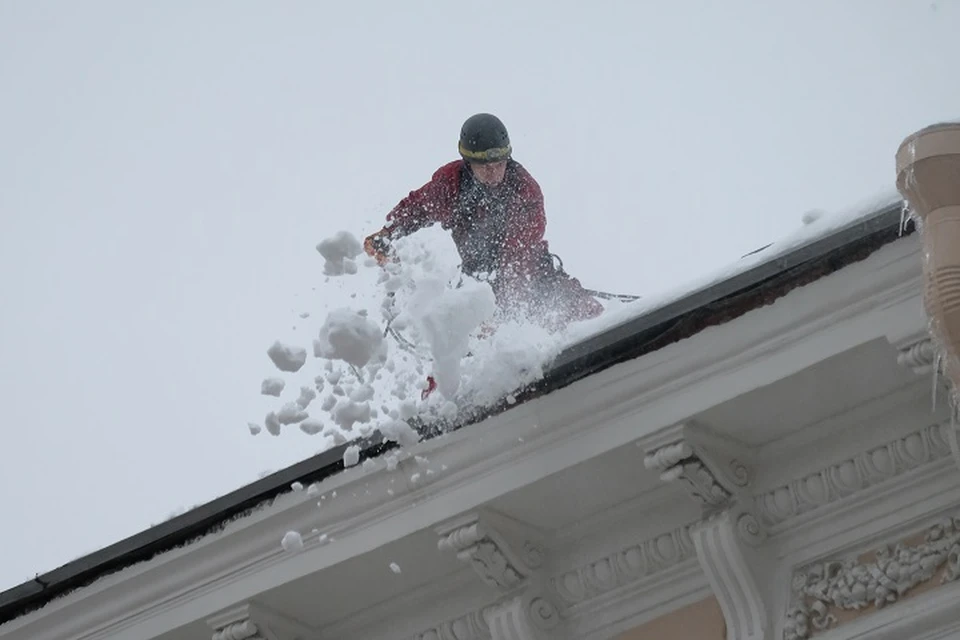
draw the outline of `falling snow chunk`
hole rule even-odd
[[[370,419],[370,406],[366,403],[355,403],[348,400],[338,403],[334,409],[332,415],[335,421],[339,426],[348,431],[352,430],[355,423],[367,423]]]
[[[261,384],[261,394],[270,396],[279,397],[285,387],[285,382],[279,378],[272,377],[263,380]]]
[[[268,349],[268,355],[278,369],[285,372],[297,372],[302,368],[306,361],[306,351],[304,348],[292,346],[284,344],[279,341],[275,341],[273,345]]]
[[[252,436],[253,435],[258,435],[261,431],[261,426],[255,423],[249,422],[248,424],[248,428]]]
[[[301,535],[295,531],[289,531],[282,537],[281,545],[284,550],[288,552],[298,551],[303,549],[303,541]]]
[[[356,273],[356,263],[352,260],[362,253],[362,245],[354,235],[346,231],[341,231],[330,237],[325,239],[316,245],[316,250],[325,258],[324,273],[329,276],[343,275],[345,273]]]
[[[434,374],[439,392],[446,398],[452,398],[461,385],[461,360],[469,350],[469,339],[474,330],[495,313],[496,307],[495,297],[489,284],[466,278],[454,288],[450,288],[444,279],[429,277],[421,278],[410,308],[421,335],[430,349],[433,359]]]
[[[317,392],[310,388],[311,387],[302,386],[300,390],[300,394],[296,402],[299,407],[305,410],[309,405],[317,396]]]
[[[298,404],[290,402],[284,405],[276,416],[281,425],[294,424],[301,422],[309,417],[309,414],[302,410]]]
[[[456,403],[452,401],[446,401],[440,410],[440,414],[444,419],[451,420],[455,419],[459,413],[459,409]]]
[[[417,444],[420,440],[420,436],[407,422],[400,420],[391,420],[380,423],[379,428],[385,439],[397,442],[402,447],[409,447]]]
[[[278,436],[280,435],[281,425],[277,415],[275,412],[270,412],[265,419],[265,426],[267,430],[271,435]]]
[[[348,308],[339,308],[330,312],[320,330],[318,339],[314,341],[314,354],[318,357],[341,360],[356,367],[364,367],[368,362],[385,349],[382,330],[364,315]]]
[[[398,418],[403,420],[407,420],[417,415],[418,411],[416,403],[410,400],[406,400],[401,403],[398,414],[395,419]]]
[[[397,563],[394,562],[390,564],[390,568],[395,574],[399,574],[401,573],[401,569]]]
[[[398,458],[395,454],[391,454],[386,457],[386,468],[388,471],[392,471],[396,470],[398,463]]]
[[[359,462],[360,448],[356,445],[352,445],[344,451],[343,458],[344,467],[347,468],[354,466]]]
[[[332,439],[334,446],[338,446],[343,444],[347,442],[347,438],[345,436],[341,431],[333,429],[329,429],[324,431],[323,435],[328,437]]]
[[[310,497],[315,497],[319,495],[320,489],[319,485],[316,483],[312,483],[307,489],[307,495]]]
[[[307,418],[299,424],[299,428],[307,435],[316,435],[322,432],[324,427],[323,423],[319,419],[313,418]]]
[[[516,397],[512,394],[511,394],[506,397],[507,404],[512,405],[516,403]]]
[[[295,492],[301,492],[304,488],[301,482],[295,482],[291,484],[291,489]]]
[[[373,387],[369,385],[362,385],[350,392],[349,396],[351,401],[358,403],[366,402],[370,400],[374,397],[375,391]]]

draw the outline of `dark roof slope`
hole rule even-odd
[[[575,345],[562,352],[542,379],[516,396],[517,403],[555,391],[608,367],[652,352],[771,303],[795,289],[868,257],[880,248],[914,231],[912,223],[902,226],[900,203],[894,203],[839,231],[763,263],[719,283],[665,305]],[[222,529],[229,522],[287,492],[293,482],[312,483],[338,473],[344,468],[342,459],[347,443],[305,460],[241,488],[161,524],[0,593],[0,624],[13,620],[95,580]],[[380,455],[397,444],[383,442],[376,432],[361,443],[361,460]],[[466,417],[450,428],[459,428],[510,409],[506,403]],[[439,434],[436,429],[426,437]]]

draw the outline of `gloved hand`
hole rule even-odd
[[[390,259],[389,252],[389,242],[383,230],[381,230],[365,238],[363,245],[365,252],[376,260],[381,267]]]

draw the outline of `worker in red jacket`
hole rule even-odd
[[[387,216],[387,226],[365,239],[364,250],[383,264],[390,258],[391,241],[436,223],[450,231],[462,261],[461,268],[464,273],[490,282],[500,308],[512,315],[518,313],[552,327],[562,326],[571,321],[591,318],[600,314],[604,308],[577,281],[555,266],[544,236],[546,222],[541,187],[521,164],[514,160],[507,129],[495,115],[477,114],[466,120],[461,129],[459,151],[462,159],[451,162],[438,169],[427,184],[409,194]]]

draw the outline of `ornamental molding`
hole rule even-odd
[[[438,549],[442,552],[455,552],[458,559],[467,564],[474,570],[484,583],[504,593],[528,585],[543,564],[545,554],[541,535],[531,527],[490,510],[480,510],[466,515],[444,524],[435,529],[439,536]]]
[[[554,576],[550,581],[550,588],[564,607],[576,606],[624,587],[653,577],[694,558],[696,554],[695,547],[690,535],[690,525],[684,525],[673,530],[629,546],[616,552]]]
[[[791,586],[791,603],[786,615],[782,640],[806,640],[820,632],[842,625],[844,614],[874,611],[895,604],[914,593],[917,588],[927,584],[934,586],[956,581],[960,575],[960,517],[948,517],[927,529],[920,540],[913,542],[908,538],[894,544],[883,546],[873,552],[852,557],[819,562],[794,573]]]
[[[559,573],[540,584],[535,584],[477,610],[463,614],[414,635],[410,640],[516,640],[564,638],[566,633],[561,622],[575,618],[581,607],[629,587],[646,582],[694,559],[696,552],[690,533],[690,525],[684,525],[673,530],[650,538],[570,570]],[[469,549],[469,539],[477,536],[471,526],[465,523],[447,535],[444,547],[464,546]],[[461,531],[460,535],[450,538],[455,531]],[[452,522],[444,531],[453,527]]]
[[[467,613],[447,621],[437,626],[416,634],[409,640],[489,640],[490,636],[489,627],[485,617],[486,610],[493,609],[493,604],[478,610]]]
[[[271,610],[262,605],[250,602],[230,609],[208,619],[207,624],[213,629],[212,640],[314,640],[317,634],[305,624]]]
[[[484,583],[506,597],[474,614],[455,620],[452,625],[467,625],[465,631],[473,634],[487,632],[492,640],[543,640],[563,637],[564,633],[559,628],[560,614],[552,596],[545,588],[547,582],[542,571],[545,555],[542,537],[534,528],[492,510],[484,509],[463,516],[437,527],[438,549],[442,552],[455,552],[458,559],[470,566]],[[447,628],[442,626],[422,634],[417,638],[447,640],[439,633]],[[460,635],[453,635],[454,640],[460,640]]]
[[[763,492],[755,497],[755,510],[762,525],[769,527],[779,525],[791,519],[897,477],[903,474],[951,455],[950,424],[933,424],[909,434],[875,447],[803,477],[797,478],[772,490]]]
[[[560,627],[560,614],[551,602],[542,596],[534,593],[528,593],[502,599],[473,612],[469,612],[414,635],[410,640],[545,640],[565,637]]]
[[[724,436],[695,423],[687,422],[672,428],[662,438],[666,443],[647,450],[644,459],[644,466],[649,470],[658,472],[662,481],[681,484],[690,496],[702,507],[705,516],[721,511],[746,496],[753,477],[750,452],[745,445],[731,438]]]
[[[565,636],[559,628],[560,622],[559,612],[549,598],[535,592],[528,593],[505,600],[485,610],[484,615],[492,640],[545,640],[564,637]]]

